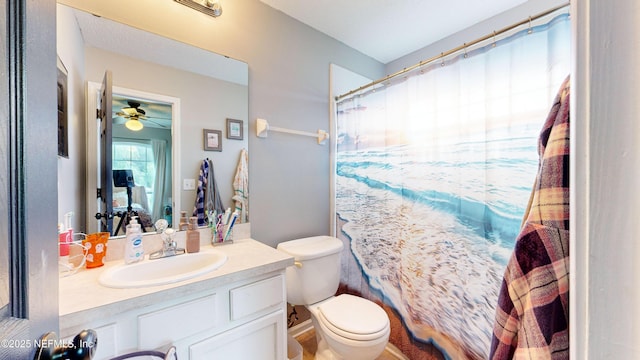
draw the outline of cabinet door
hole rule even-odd
[[[216,293],[175,305],[171,305],[159,310],[152,311],[138,316],[138,337],[138,349],[154,349],[171,344],[181,339],[208,331],[215,328],[219,321],[216,311]]]
[[[189,360],[227,359],[242,360],[281,360],[285,359],[286,333],[284,311],[278,311],[197,343],[189,347]]]

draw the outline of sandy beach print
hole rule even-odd
[[[529,137],[482,143],[457,144],[450,152],[434,159],[429,148],[407,145],[338,152],[336,184],[336,211],[340,226],[338,234],[349,250],[343,259],[342,291],[359,293],[384,305],[400,329],[393,329],[391,341],[412,359],[487,359],[499,287],[528,199],[537,166],[536,149],[536,133]],[[499,147],[502,151],[491,151]]]

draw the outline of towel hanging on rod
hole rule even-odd
[[[301,131],[288,129],[277,127],[270,126],[267,120],[258,118],[256,121],[256,136],[262,138],[266,138],[268,134],[268,131],[273,131],[293,134],[312,137],[317,138],[318,144],[323,144],[329,138],[329,134],[325,131],[320,129],[315,133]]]

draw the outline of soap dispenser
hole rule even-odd
[[[141,228],[137,221],[137,217],[132,217],[131,221],[126,227],[126,236],[125,245],[124,262],[127,264],[138,262],[144,258],[144,254],[142,237]]]
[[[198,230],[197,217],[190,217],[188,227],[186,234],[186,249],[188,253],[194,253],[199,252],[200,248],[200,234]]]

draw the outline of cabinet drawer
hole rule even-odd
[[[231,321],[237,320],[247,316],[278,305],[284,303],[285,299],[284,280],[284,275],[279,275],[274,277],[259,281],[230,290],[230,317]]]
[[[160,310],[138,316],[138,347],[141,349],[154,349],[164,345],[170,344],[180,339],[208,330],[216,325],[216,294],[212,294],[198,299],[186,302]]]

